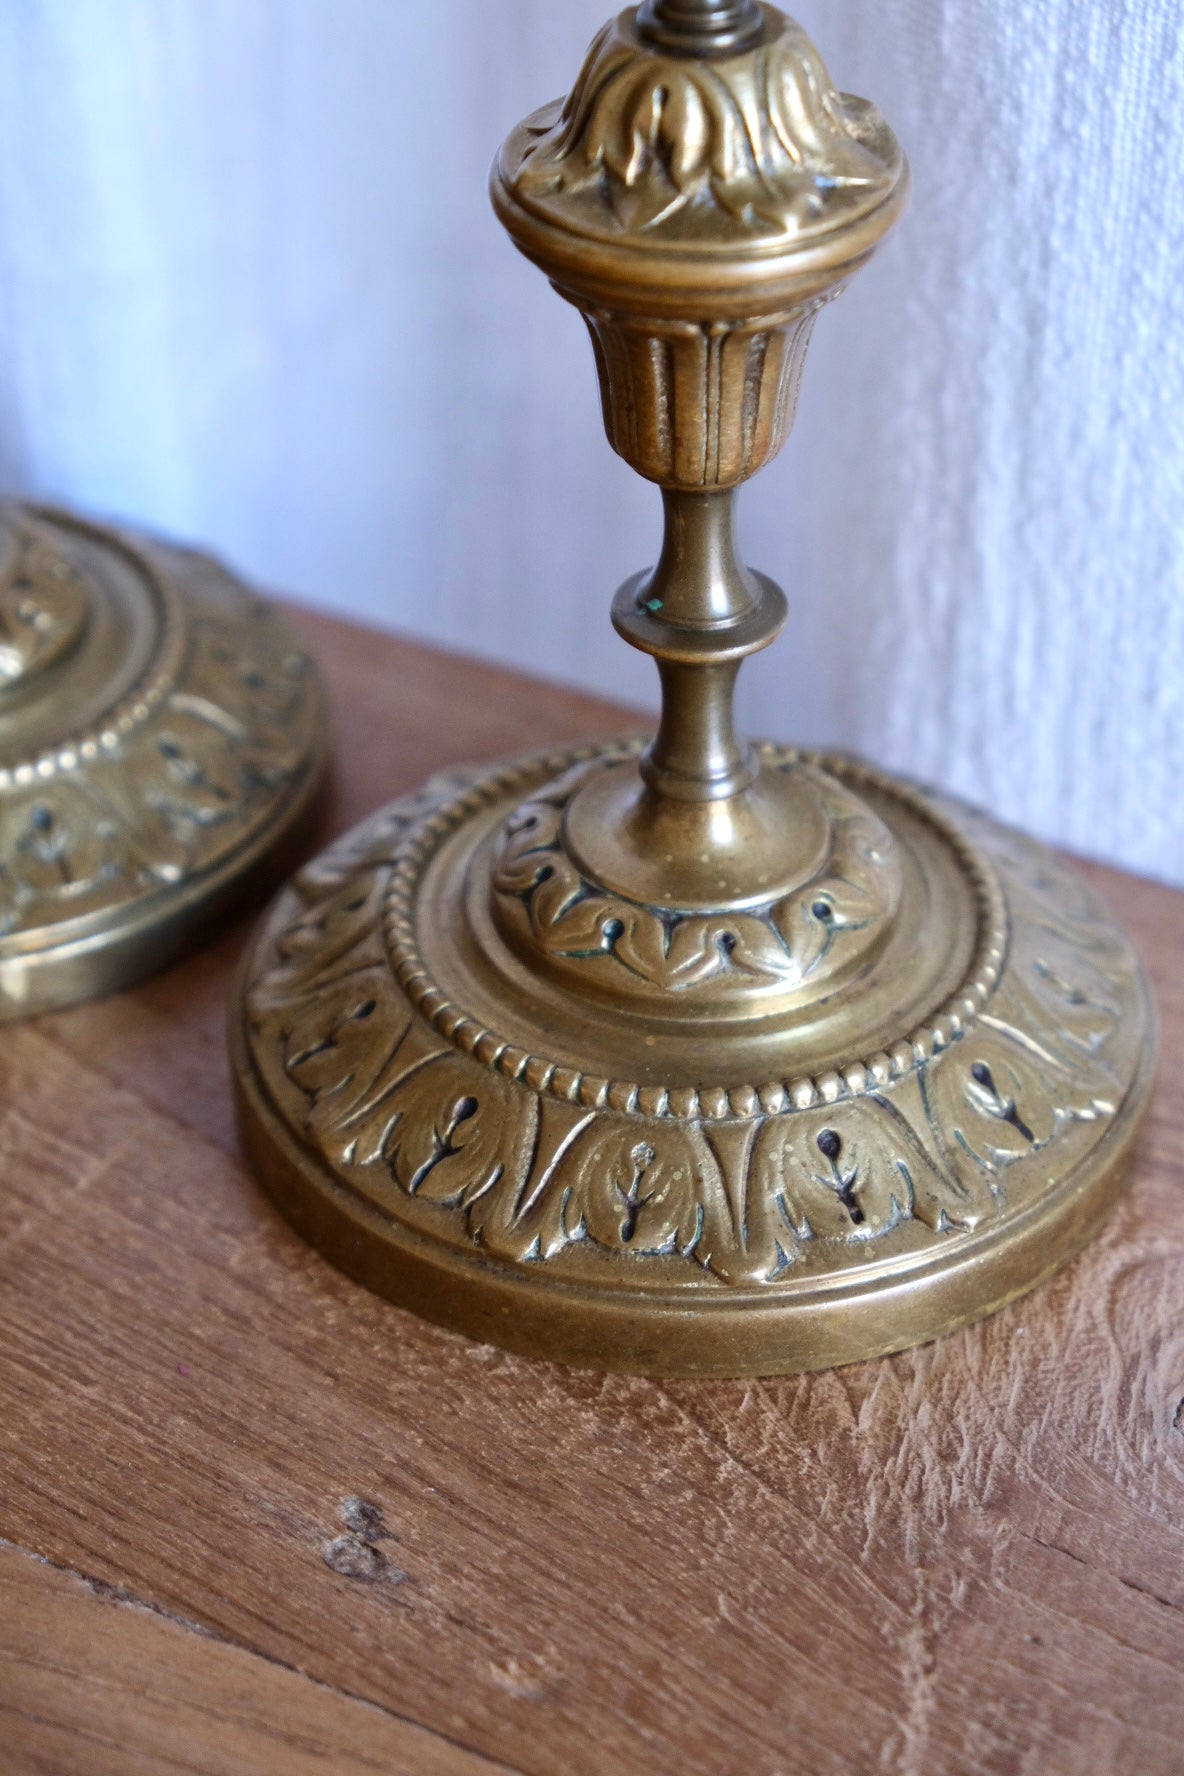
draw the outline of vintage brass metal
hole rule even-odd
[[[570,749],[447,776],[374,815],[298,877],[268,916],[245,963],[231,1030],[244,1142],[261,1178],[294,1224],[351,1274],[414,1310],[478,1337],[572,1363],[668,1373],[759,1373],[833,1365],[919,1343],[994,1310],[1050,1274],[1091,1236],[1112,1203],[1148,1091],[1152,1044],[1148,992],[1132,949],[1078,878],[1040,846],[975,812],[847,759],[741,742],[732,727],[732,690],[741,661],[773,640],[787,617],[782,592],[736,559],[730,510],[735,488],[778,451],[790,426],[812,322],[901,214],[908,174],[896,141],[870,104],[838,93],[798,25],[752,0],[650,0],[604,27],[569,99],[538,112],[510,136],[492,174],[493,203],[514,240],[586,318],[595,350],[609,441],[665,499],[666,537],[657,567],[628,581],[612,605],[618,632],[657,661],[664,706],[654,741]]]
[[[0,1020],[22,1016],[124,986],[169,959],[287,836],[310,803],[325,757],[324,702],[316,672],[275,614],[207,557],[44,508],[0,506]]]

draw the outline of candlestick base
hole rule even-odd
[[[630,901],[572,865],[564,817],[583,793],[635,771],[640,744],[628,741],[442,778],[373,816],[301,873],[273,908],[245,962],[230,1023],[244,1146],[266,1188],[295,1226],[349,1274],[426,1317],[519,1351],[595,1368],[710,1375],[783,1372],[855,1361],[925,1341],[986,1314],[1038,1283],[1083,1246],[1112,1204],[1150,1085],[1153,1012],[1135,952],[1077,877],[1045,849],[976,813],[848,760],[759,747],[760,777],[799,797],[815,849],[771,900],[709,908]]]
[[[325,757],[325,704],[314,666],[269,607],[206,556],[47,509],[12,505],[0,509],[0,1022],[122,988],[168,960],[277,853],[308,809],[322,775]]]

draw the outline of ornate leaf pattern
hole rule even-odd
[[[137,717],[119,725],[111,708],[101,711],[102,742],[65,733],[36,765],[6,767],[0,793],[0,935],[18,934],[135,901],[212,868],[255,837],[272,819],[284,789],[305,777],[315,744],[321,699],[310,664],[266,606],[202,556],[136,541],[126,549],[149,587],[154,574],[187,590],[184,619],[165,601],[157,649],[179,651],[158,701],[142,698]],[[18,515],[0,529],[0,538],[29,536],[0,582],[0,679],[36,669],[73,642],[71,623],[85,631],[87,582],[52,525]]]
[[[836,92],[818,52],[796,23],[786,18],[774,38],[751,54],[711,63],[646,51],[614,21],[605,26],[590,46],[579,80],[562,107],[548,107],[527,126],[532,139],[512,180],[519,198],[551,213],[578,210],[586,225],[600,209],[607,225],[620,231],[692,236],[704,212],[742,239],[792,236],[811,231],[870,206],[890,188],[898,172],[898,150],[872,106]]]
[[[820,872],[796,890],[751,913],[670,914],[601,890],[583,876],[563,848],[563,810],[598,764],[583,764],[522,806],[506,824],[492,876],[495,894],[525,905],[534,942],[545,955],[576,961],[606,956],[639,981],[664,991],[685,992],[733,974],[798,986],[843,947],[845,939],[885,918],[900,888],[892,836],[876,818],[843,805],[828,810],[833,843]],[[804,765],[795,767],[825,797],[824,779]]]
[[[274,1096],[302,1104],[305,1136],[368,1200],[446,1240],[523,1261],[554,1263],[577,1251],[608,1253],[680,1277],[737,1286],[794,1270],[914,1239],[956,1237],[1012,1206],[1045,1175],[1042,1156],[1053,1142],[1081,1141],[1118,1109],[1120,1067],[1112,1049],[1135,964],[1120,940],[1098,941],[1098,913],[1067,876],[1039,853],[1044,879],[1016,890],[1033,898],[1017,926],[1017,955],[983,1016],[961,1038],[885,1086],[804,1109],[696,1120],[600,1110],[546,1096],[454,1047],[413,1010],[390,971],[381,943],[378,913],[401,837],[444,791],[438,784],[422,797],[391,807],[298,877],[298,893],[254,975],[248,1000],[256,1060]],[[537,892],[546,839],[558,831],[558,807],[579,773],[559,793],[535,798],[515,835],[501,880]]]

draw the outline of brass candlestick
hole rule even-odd
[[[648,0],[600,32],[569,100],[538,112],[509,137],[493,173],[493,204],[516,243],[584,315],[593,339],[609,441],[664,494],[666,535],[659,563],[617,593],[612,619],[624,639],[656,657],[664,703],[653,743],[587,746],[448,777],[375,815],[301,875],[270,913],[246,962],[231,1027],[244,1142],[262,1179],[293,1223],[350,1273],[422,1314],[514,1348],[580,1364],[698,1374],[791,1370],[847,1362],[922,1341],[991,1311],[1048,1275],[1090,1236],[1111,1204],[1149,1086],[1152,1014],[1133,951],[1078,880],[1043,848],[966,809],[845,759],[738,741],[731,697],[740,662],[776,637],[787,611],[777,586],[737,562],[730,518],[734,489],[778,451],[789,428],[814,316],[869,256],[902,210],[908,172],[894,138],[870,104],[835,92],[818,54],[795,23],[753,0]]]
[[[310,805],[325,763],[324,701],[312,664],[269,608],[207,557],[43,507],[0,506],[0,1021],[123,987],[175,955],[286,838]]]

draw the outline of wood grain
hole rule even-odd
[[[266,1737],[291,1714],[310,1744],[341,1743],[337,1768],[467,1769],[429,1760],[469,1751],[532,1776],[851,1776],[1082,1776],[1184,1772],[1184,1089],[1173,1057],[1184,1036],[1184,895],[1095,868],[1089,872],[1144,948],[1160,1001],[1165,1065],[1131,1189],[1101,1239],[1051,1285],[984,1325],[920,1351],[842,1372],[754,1383],[673,1383],[579,1374],[472,1345],[366,1295],[305,1249],[263,1201],[235,1155],[222,1041],[223,1006],[242,928],[137,992],[6,1031],[0,1067],[0,1536],[91,1586],[9,1556],[5,1586],[46,1591],[3,1636],[0,1695],[13,1771],[141,1768],[81,1761],[29,1715],[169,1763],[153,1710],[165,1695],[189,1709],[191,1747],[204,1745],[201,1711],[225,1682],[241,1702],[241,1752],[225,1713],[210,1720],[231,1769],[292,1769]],[[304,617],[336,691],[340,777],[325,829],[335,829],[444,764],[629,725],[622,712],[469,663]],[[424,1729],[424,1748],[373,1749],[363,1703],[384,1711],[373,1731]],[[96,1583],[195,1626],[201,1636],[96,1599]],[[103,1611],[92,1651],[70,1612]],[[144,1707],[112,1671],[147,1672]]]
[[[509,1766],[490,1762],[364,1702],[343,1695],[142,1603],[129,1593],[51,1568],[16,1550],[0,1547],[0,1738],[7,1770],[18,1747],[22,1769],[85,1772],[87,1776],[162,1776],[171,1772],[200,1772],[200,1776],[322,1776],[327,1767],[340,1776],[512,1776]]]

